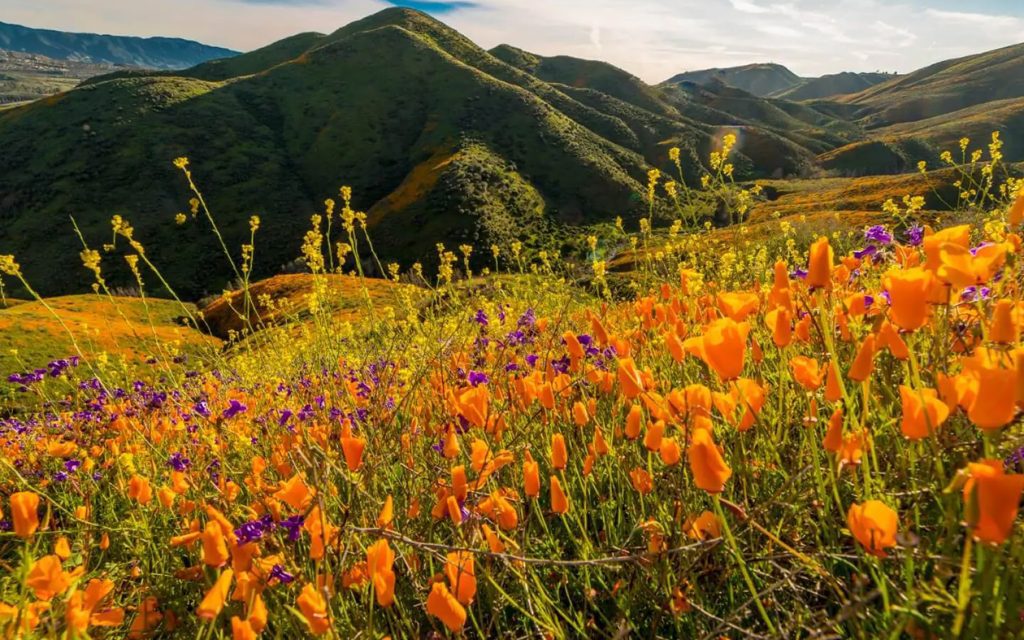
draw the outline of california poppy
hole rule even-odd
[[[720,293],[717,297],[717,301],[718,307],[725,316],[737,322],[743,322],[749,315],[757,310],[760,304],[760,300],[755,294],[748,292],[729,292],[727,293]]]
[[[467,551],[457,551],[446,554],[445,574],[451,586],[451,591],[460,603],[468,606],[474,599],[477,588],[477,581],[475,575],[475,566],[473,554]]]
[[[540,490],[539,467],[538,463],[533,459],[528,449],[524,457],[523,467],[524,491],[527,496],[534,498],[539,496]]]
[[[905,330],[912,331],[919,329],[926,324],[929,310],[928,298],[932,285],[932,273],[922,268],[918,267],[910,269],[893,269],[886,273],[883,280],[891,301],[890,314],[893,323]]]
[[[869,378],[874,368],[874,358],[876,353],[874,335],[869,334],[864,340],[859,348],[853,363],[850,368],[847,375],[852,380],[859,382],[864,382]]]
[[[618,378],[623,395],[627,398],[632,399],[644,392],[644,383],[642,375],[638,370],[632,358],[619,358],[618,371]]]
[[[565,440],[562,434],[558,433],[552,436],[551,443],[551,464],[554,469],[561,470],[565,468],[567,464],[567,453]]]
[[[1007,299],[1002,299],[997,301],[993,312],[993,316],[989,326],[988,337],[992,342],[1006,344],[1011,344],[1016,343],[1019,335],[1019,331],[1014,318],[1014,302]]]
[[[633,487],[636,491],[643,495],[650,493],[653,489],[653,481],[649,473],[644,469],[637,467],[630,471],[629,474],[630,480]]]
[[[222,571],[213,585],[208,591],[196,611],[196,615],[200,618],[207,621],[212,620],[218,616],[229,596],[231,583],[234,573],[232,569],[228,568]]]
[[[41,558],[32,563],[31,567],[25,579],[26,586],[31,589],[39,600],[49,600],[56,595],[62,594],[71,584],[70,576],[63,571],[60,558],[55,555],[49,555]]]
[[[550,493],[551,507],[553,512],[560,515],[566,513],[569,509],[569,502],[561,487],[559,480],[556,476],[552,475],[550,478]]]
[[[465,623],[467,615],[464,607],[442,582],[438,581],[433,584],[426,602],[426,609],[427,613],[440,619],[450,631],[457,632],[461,630]]]
[[[968,466],[969,479],[964,487],[964,499],[967,506],[967,520],[976,539],[991,544],[1002,544],[1011,536],[1024,486],[1024,475],[1004,473],[1002,462],[997,460],[985,460],[980,463],[973,463]]]
[[[39,496],[32,492],[14,492],[10,497],[11,514],[13,521],[13,528],[16,535],[24,539],[30,538],[37,531],[39,524],[38,510],[39,504]]]
[[[810,249],[806,281],[809,287],[826,288],[830,286],[833,266],[834,253],[827,238],[821,237],[813,243]]]
[[[713,441],[710,431],[701,429],[693,432],[692,441],[687,453],[689,462],[696,486],[710,493],[719,493],[723,491],[725,483],[731,477],[732,472],[722,457],[717,445]]]
[[[382,607],[390,607],[394,600],[395,577],[393,566],[395,556],[386,539],[380,539],[366,550],[368,574],[373,585],[377,603]]]
[[[812,358],[801,356],[795,356],[790,361],[790,366],[795,380],[808,391],[815,391],[821,386],[824,372],[820,368],[818,362]]]
[[[946,404],[939,399],[936,390],[927,388],[916,390],[901,384],[900,389],[903,416],[901,426],[901,430],[904,436],[912,440],[920,439],[928,436],[935,432],[945,421],[949,415],[949,409]]]
[[[978,382],[978,392],[969,409],[968,418],[979,428],[987,430],[998,429],[1010,423],[1016,414],[1017,374],[1016,369],[1005,369],[998,366],[985,364],[977,370]]]
[[[896,535],[898,528],[898,516],[896,512],[884,503],[876,500],[869,500],[861,504],[852,504],[847,515],[847,525],[854,537],[865,549],[870,554],[882,558],[887,556],[885,550],[896,545]]]
[[[701,342],[701,355],[707,365],[716,372],[724,382],[740,377],[744,366],[747,339],[750,329],[749,325],[744,322],[737,322],[729,318],[723,318],[713,322],[705,329]]]
[[[311,583],[307,583],[303,588],[297,600],[298,607],[306,621],[310,631],[314,635],[321,635],[328,631],[330,627],[326,600],[317,588]]]

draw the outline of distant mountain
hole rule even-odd
[[[706,84],[712,81],[717,81],[731,87],[741,89],[755,96],[764,97],[785,91],[803,83],[803,79],[782,65],[771,63],[759,63],[729,68],[715,68],[681,73],[665,81],[662,85],[679,85],[685,83]]]
[[[68,60],[98,64],[123,65],[159,69],[180,69],[190,67],[209,60],[234,56],[238,52],[183,39],[159,37],[146,38],[63,32],[45,29],[37,29],[0,22],[0,49],[16,52],[42,55],[59,60]]]
[[[938,63],[906,75],[894,78],[856,94],[835,98],[838,104],[821,106],[822,110],[843,111],[849,119],[865,129],[866,139],[824,153],[818,160],[824,168],[848,174],[860,175],[913,170],[919,160],[934,160],[942,150],[956,151],[959,139],[966,136],[972,139],[971,149],[983,149],[989,141],[991,132],[998,131],[1004,143],[1003,153],[1008,161],[1024,161],[1024,43],[992,51]]]
[[[1024,97],[1024,43],[988,52],[941,62],[876,85],[860,93],[845,97],[840,100],[858,108],[857,116],[866,126],[875,128],[940,116],[990,101]]]
[[[297,256],[311,214],[344,183],[354,188],[355,206],[367,212],[376,251],[384,259],[405,265],[436,256],[435,243],[488,245],[518,239],[533,247],[560,248],[579,233],[568,228],[647,213],[643,195],[649,166],[667,167],[668,148],[680,145],[689,181],[699,180],[699,168],[726,129],[740,134],[734,161],[739,177],[799,174],[809,168],[816,154],[854,139],[826,131],[836,120],[793,103],[770,103],[741,92],[717,102],[649,86],[608,64],[569,58],[544,58],[502,49],[493,55],[428,15],[407,9],[389,9],[327,34],[303,34],[250,53],[180,71],[118,72],[96,78],[57,98],[0,112],[0,252],[19,255],[31,281],[45,294],[87,290],[89,282],[76,257],[80,249],[67,221],[72,214],[92,245],[109,242],[109,218],[116,211],[132,221],[137,236],[177,290],[193,298],[225,288],[229,275],[219,245],[200,220],[174,226],[175,213],[188,210],[189,194],[171,159],[189,155],[193,171],[231,248],[248,241],[248,217],[257,212],[262,218],[253,277],[273,275]],[[106,268],[115,274],[124,261],[112,258]]]
[[[111,72],[114,66],[63,60],[57,60],[41,55],[0,50],[0,105],[17,102],[29,101],[72,89],[84,79],[98,75]]]
[[[894,74],[880,73],[864,73],[843,72],[835,74],[830,74],[815,78],[806,79],[800,84],[780,92],[773,93],[771,97],[797,101],[814,100],[858,93],[876,85],[894,78]]]

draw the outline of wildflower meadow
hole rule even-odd
[[[377,265],[365,224],[346,188],[314,218],[301,252],[310,289],[291,307],[248,280],[252,262],[259,259],[259,218],[251,221],[252,243],[223,250],[240,286],[217,302],[235,321],[223,346],[202,343],[186,354],[136,320],[139,361],[92,354],[66,325],[79,352],[9,374],[0,430],[0,629],[11,638],[416,638],[420,637],[943,638],[1019,637],[1024,631],[1024,542],[1017,514],[1024,486],[1024,344],[1024,274],[1020,269],[1024,190],[999,161],[997,137],[988,160],[944,158],[962,196],[946,214],[929,215],[917,194],[890,201],[868,227],[819,229],[784,220],[754,239],[748,214],[761,189],[733,182],[728,135],[698,189],[651,170],[649,217],[588,235],[586,262],[511,246],[439,248],[436,266]],[[112,229],[147,304],[148,297],[173,300],[127,218],[116,217]],[[196,197],[186,223],[218,227],[200,192],[201,168],[175,161]],[[99,250],[84,246],[81,260],[95,276],[95,296],[123,305],[106,281]],[[0,256],[5,283],[32,292],[16,256]],[[181,303],[181,317],[196,332],[214,320]],[[356,309],[340,319],[331,301],[345,294]],[[707,211],[728,211],[727,219],[708,225]],[[628,271],[607,259],[631,254]]]

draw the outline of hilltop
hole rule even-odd
[[[763,97],[782,92],[802,84],[803,80],[785,66],[772,63],[758,63],[728,68],[714,68],[681,73],[665,81],[662,85],[679,85],[685,83],[692,83],[702,85],[714,81],[745,91],[756,96]]]
[[[149,38],[65,32],[47,29],[39,29],[0,22],[0,49],[16,52],[42,55],[53,59],[112,65],[124,65],[162,69],[178,69],[192,66],[208,60],[236,55],[235,51],[178,38],[156,37]]]
[[[297,257],[311,215],[345,183],[355,190],[354,207],[366,211],[379,256],[404,265],[435,256],[435,243],[488,245],[518,239],[533,247],[561,248],[568,228],[640,216],[647,208],[641,196],[649,166],[666,166],[669,146],[684,148],[689,180],[697,181],[699,160],[708,156],[722,127],[735,127],[751,142],[734,157],[739,176],[793,175],[805,169],[822,147],[805,148],[749,114],[742,117],[643,85],[637,80],[616,82],[629,74],[600,63],[559,58],[527,69],[505,62],[433,18],[412,10],[390,9],[327,34],[304,34],[251,53],[177,72],[119,72],[93,79],[74,91],[0,114],[0,145],[11,152],[0,159],[0,231],[0,250],[21,256],[31,279],[47,294],[81,291],[89,286],[88,274],[78,264],[79,243],[70,232],[70,214],[96,248],[108,241],[110,215],[124,214],[157,263],[169,265],[168,282],[193,299],[229,286],[228,265],[202,219],[174,226],[175,214],[188,211],[191,194],[170,160],[186,155],[230,248],[247,241],[250,215],[262,217],[255,276],[272,276]],[[108,268],[125,276],[121,259],[111,260]],[[846,144],[843,137],[824,148]]]

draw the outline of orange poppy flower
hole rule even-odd
[[[219,614],[228,598],[231,584],[234,573],[232,569],[228,568],[223,570],[205,596],[196,611],[196,615],[200,618],[207,621],[215,619]]]
[[[644,447],[653,452],[660,450],[661,443],[666,426],[662,419],[648,425],[644,440]]]
[[[565,440],[562,434],[559,433],[552,436],[551,445],[551,464],[554,469],[561,470],[565,468],[567,464],[567,453]]]
[[[712,322],[705,330],[701,339],[700,350],[700,355],[707,365],[718,374],[723,381],[733,380],[742,374],[745,359],[747,338],[751,327],[745,322],[738,323],[728,317]]]
[[[1013,301],[1006,299],[1002,299],[996,302],[991,323],[988,332],[988,338],[993,342],[1004,344],[1011,344],[1016,343],[1019,336],[1019,330],[1014,317],[1014,309],[1015,305]]]
[[[922,439],[934,433],[945,421],[948,417],[950,412],[946,404],[939,399],[936,390],[925,388],[916,391],[908,386],[900,385],[900,391],[903,416],[901,426],[901,430],[904,436],[912,440]]]
[[[394,518],[394,512],[393,499],[391,495],[388,495],[382,508],[377,518],[376,523],[379,528],[390,528]]]
[[[843,395],[838,364],[832,360],[828,365],[828,370],[826,378],[825,395],[825,399],[830,402],[837,402],[842,399]]]
[[[330,627],[330,623],[326,600],[321,592],[311,583],[307,583],[303,588],[296,602],[307,624],[312,635],[317,636],[326,633]]]
[[[13,493],[10,497],[11,514],[13,521],[13,528],[16,535],[21,538],[28,539],[37,531],[39,524],[38,510],[40,498],[36,493],[26,491]]]
[[[679,442],[675,437],[662,439],[659,450],[659,454],[664,464],[670,466],[678,464],[681,458],[682,452]]]
[[[747,292],[730,292],[717,294],[717,304],[720,311],[727,317],[737,322],[742,322],[752,313],[756,311],[760,305],[760,301],[757,295]]]
[[[249,621],[243,620],[237,616],[233,616],[231,619],[232,631],[232,640],[257,640],[258,635]]]
[[[941,248],[948,243],[959,246],[965,249],[970,247],[971,225],[961,225],[955,227],[951,227],[938,232],[926,235],[923,242],[923,248],[927,257],[926,267],[929,271],[936,272],[941,265]]]
[[[928,298],[932,285],[933,275],[921,267],[909,269],[894,269],[887,272],[883,279],[884,286],[888,290],[891,301],[890,314],[892,322],[904,330],[911,331],[917,330],[926,324],[930,307],[928,302]]]
[[[1008,215],[1009,224],[1014,227],[1019,226],[1024,220],[1024,189],[1018,189],[1018,194],[1015,202],[1010,209]]]
[[[642,408],[638,405],[632,405],[627,416],[625,432],[626,439],[634,440],[639,437],[642,428],[643,416]]]
[[[502,530],[510,530],[515,528],[518,524],[518,513],[511,503],[505,497],[500,491],[493,491],[489,496],[479,503],[478,510],[496,522]]]
[[[149,481],[145,478],[138,475],[133,475],[129,482],[128,497],[144,505],[148,504],[151,500],[153,496],[153,492]]]
[[[56,555],[47,555],[33,562],[25,580],[26,585],[35,595],[40,600],[49,600],[56,595],[62,594],[71,584],[71,576],[63,571],[60,558]]]
[[[883,349],[887,349],[894,358],[901,360],[905,360],[909,359],[909,351],[908,347],[896,328],[892,323],[887,320],[882,323],[877,334],[876,346],[879,350]]]
[[[709,431],[701,429],[694,431],[691,444],[687,453],[689,462],[696,486],[710,493],[719,493],[723,491],[725,483],[731,477],[732,473],[722,456]]]
[[[445,573],[450,584],[452,592],[460,603],[468,606],[474,599],[477,588],[477,581],[475,575],[475,566],[473,554],[467,551],[455,551],[447,554],[446,558]]]
[[[765,316],[765,321],[768,328],[772,330],[773,343],[780,348],[787,347],[792,341],[793,334],[792,319],[792,315],[788,309],[780,307],[768,312]]]
[[[362,458],[366,442],[364,438],[343,434],[341,438],[341,446],[348,470],[354,472],[358,471],[362,465]]]
[[[381,539],[366,549],[367,567],[370,580],[374,587],[377,603],[382,607],[390,607],[394,600],[395,576],[393,569],[395,556],[386,539]]]
[[[441,620],[448,629],[453,632],[459,632],[465,624],[467,615],[465,609],[455,596],[451,593],[443,582],[438,581],[433,584],[426,602],[426,609],[427,613]]]
[[[968,466],[969,479],[964,487],[964,497],[967,513],[966,519],[976,540],[991,544],[1001,544],[1010,538],[1019,507],[1021,496],[1024,491],[1024,475],[1016,474],[1005,474],[1001,460],[985,460],[980,463],[973,463]]]
[[[815,359],[803,356],[795,356],[790,361],[790,367],[797,382],[808,391],[815,391],[821,386],[824,373]]]
[[[633,488],[641,494],[645,495],[649,493],[653,490],[653,480],[647,471],[638,467],[630,471],[629,475]]]
[[[896,535],[898,528],[898,514],[888,506],[878,500],[869,500],[861,504],[852,504],[847,515],[847,525],[854,537],[865,549],[870,554],[882,558],[888,557],[884,550],[896,546]]]
[[[569,502],[561,487],[559,480],[556,476],[552,475],[550,478],[550,493],[551,507],[553,512],[560,515],[566,513],[569,509]]]
[[[539,496],[540,490],[539,467],[538,463],[533,459],[528,449],[524,456],[523,470],[524,486],[524,492],[528,497],[535,498]]]
[[[220,525],[214,521],[210,521],[206,525],[201,537],[203,552],[203,560],[206,565],[212,567],[220,567],[224,565],[229,558],[229,554],[226,540]]]
[[[274,495],[275,498],[284,502],[290,506],[293,511],[304,511],[308,506],[316,494],[315,489],[309,489],[300,474],[296,473],[288,480],[282,483],[279,490]]]
[[[968,417],[975,425],[984,430],[998,429],[1008,424],[1014,419],[1016,412],[1017,384],[1017,373],[1015,369],[1004,369],[996,365],[979,367],[976,372],[978,381],[977,394],[970,406]]]
[[[618,378],[623,395],[629,399],[634,398],[644,392],[644,382],[643,377],[637,368],[632,358],[627,357],[619,359],[618,370]]]
[[[683,530],[690,539],[701,540],[717,539],[721,537],[721,524],[715,514],[709,511],[705,511],[696,517],[691,516],[687,518],[683,525]]]
[[[810,250],[806,281],[808,286],[816,288],[826,288],[830,286],[834,257],[834,253],[827,238],[821,237],[811,245]]]
[[[876,352],[874,335],[869,334],[864,340],[861,345],[847,375],[852,380],[858,382],[862,382],[867,381],[874,369],[874,359]]]
[[[988,282],[1004,264],[1007,252],[1011,247],[1005,243],[987,244],[973,251],[965,247],[951,243],[946,243],[940,247],[940,265],[935,273],[944,282],[960,288],[984,284]]]
[[[842,409],[837,408],[830,417],[827,430],[826,435],[823,441],[823,446],[828,452],[837,453],[842,449],[843,441],[843,414]]]

